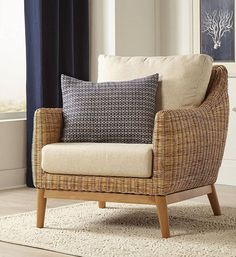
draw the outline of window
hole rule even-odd
[[[25,40],[24,7],[24,0],[0,0],[0,76],[0,117],[5,113],[9,113],[12,117],[12,113],[25,112],[26,100],[26,68],[25,45]]]

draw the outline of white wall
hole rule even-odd
[[[20,186],[25,185],[26,163],[26,120],[2,120],[0,123],[0,178],[1,176],[0,183],[0,189],[7,188],[11,188]]]
[[[159,46],[158,45],[156,33],[159,30],[155,29],[157,25],[156,20],[156,5],[158,5],[156,0],[92,0],[90,3],[91,18],[90,23],[90,35],[91,41],[90,50],[91,56],[90,77],[92,81],[97,81],[97,59],[99,54],[122,55],[130,56],[137,55],[152,56],[156,54],[156,50]]]
[[[104,53],[104,40],[103,36],[104,32],[104,27],[102,18],[103,16],[103,0],[93,0],[91,1],[90,2],[90,80],[95,81],[97,80],[97,59],[98,55]]]
[[[97,59],[100,54],[115,54],[115,0],[91,0],[90,3],[90,65],[90,78],[93,82],[97,80]]]
[[[155,55],[156,46],[155,27],[155,0],[117,0],[115,7],[115,16],[116,26],[115,30],[116,42],[116,55],[128,56],[143,55],[147,56],[151,56]]]
[[[192,2],[189,0],[160,0],[160,17],[161,21],[160,32],[160,41],[161,41],[160,45],[161,49],[160,52],[163,56],[167,55],[188,54],[192,52]]]

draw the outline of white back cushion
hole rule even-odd
[[[157,95],[157,110],[168,109],[189,108],[199,106],[204,99],[210,78],[212,67],[212,58],[209,56],[201,54],[196,54],[192,55],[159,57],[125,57],[100,55],[98,61],[98,82],[130,80],[147,76],[158,72],[160,76],[160,83]]]

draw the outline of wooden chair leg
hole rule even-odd
[[[47,199],[44,196],[44,194],[45,190],[43,189],[37,189],[37,225],[36,223],[37,228],[42,228],[44,227],[44,223],[46,207],[46,203]]]
[[[167,238],[170,237],[169,225],[169,221],[167,205],[166,197],[164,196],[156,196],[157,213],[159,218],[160,227],[162,236],[163,238]]]
[[[210,186],[212,187],[212,192],[207,195],[211,205],[214,215],[217,216],[221,215],[221,211],[220,206],[218,200],[217,194],[215,188],[215,186],[214,185]]]
[[[98,204],[99,208],[105,208],[106,206],[106,202],[102,201],[99,201]]]

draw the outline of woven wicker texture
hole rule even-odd
[[[212,72],[207,94],[205,100],[198,108],[160,111],[156,114],[153,138],[154,157],[153,160],[153,173],[152,177],[147,179],[137,178],[109,177],[64,175],[50,174],[50,171],[43,171],[41,168],[41,150],[44,145],[57,142],[60,140],[63,124],[62,109],[51,109],[41,108],[35,112],[32,159],[33,165],[34,185],[39,188],[63,190],[124,193],[154,195],[166,195],[172,193],[202,186],[212,184],[216,181],[223,155],[228,126],[229,106],[227,86],[227,69],[223,66],[214,66]]]

